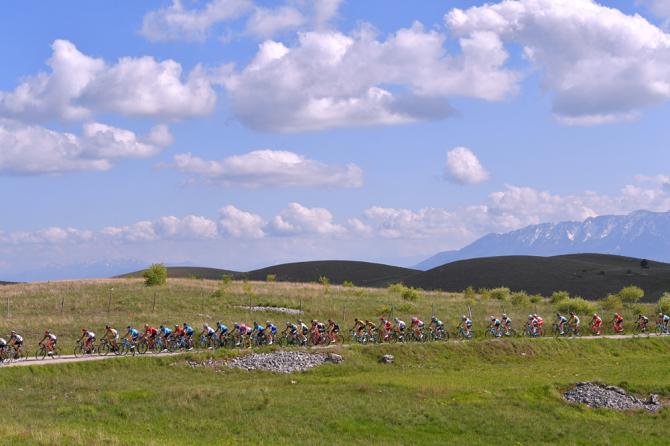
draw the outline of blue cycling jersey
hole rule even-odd
[[[222,324],[218,327],[220,331],[220,333],[227,333],[228,331],[228,327],[226,325]]]
[[[264,327],[260,325],[257,325],[255,329],[256,331],[260,332],[264,331]]]
[[[139,332],[135,329],[134,328],[129,330],[129,334],[130,334],[132,338],[137,338],[139,336]]]
[[[188,335],[190,336],[191,335],[195,332],[194,331],[192,327],[188,325],[187,324],[184,328],[184,332]]]
[[[169,336],[172,332],[172,330],[166,327],[164,327],[159,331],[165,336]]]
[[[275,325],[271,324],[269,327],[270,329],[272,334],[276,334],[277,331],[277,327]]]

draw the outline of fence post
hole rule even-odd
[[[60,308],[61,306],[60,310],[61,308],[61,314],[63,314],[64,310],[64,296],[62,296],[61,301]]]
[[[431,316],[434,317],[435,315],[435,305],[434,302],[431,306],[432,308],[431,312],[432,312]]]
[[[153,299],[152,308],[152,312],[155,312],[156,298],[157,292],[154,292]]]
[[[6,300],[6,307],[7,305],[6,312],[6,317],[9,318],[10,316],[10,301],[8,297]]]
[[[394,306],[392,303],[391,307],[391,311],[390,320],[394,320]]]

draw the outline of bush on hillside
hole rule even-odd
[[[522,291],[520,292],[516,292],[511,294],[510,300],[513,306],[526,306],[530,303],[530,299],[526,292]]]
[[[465,299],[470,300],[474,300],[474,299],[476,295],[475,290],[472,288],[474,287],[469,286],[463,291],[464,297]]]
[[[618,310],[622,308],[623,304],[621,299],[618,295],[612,294],[611,294],[607,296],[607,298],[603,301],[602,305],[604,309],[609,310]]]
[[[419,299],[419,291],[415,288],[408,288],[406,287],[401,294],[403,300],[407,301],[411,301],[413,302]]]
[[[491,298],[501,301],[505,302],[509,301],[510,295],[510,289],[505,287],[499,287],[494,289],[490,291]]]
[[[353,282],[348,280],[345,280],[342,284],[343,287],[352,288],[355,286]]]
[[[145,279],[145,286],[158,286],[166,284],[167,278],[167,269],[163,263],[159,263],[157,264],[152,264],[148,269],[144,271],[143,276]]]
[[[662,313],[666,314],[670,313],[670,293],[666,292],[659,299],[657,303],[658,309]]]
[[[596,305],[592,302],[586,300],[582,298],[576,297],[578,298],[571,298],[565,299],[558,303],[557,307],[559,311],[563,313],[567,313],[573,311],[579,314],[588,314],[596,312]]]
[[[570,294],[566,291],[557,291],[553,292],[550,298],[550,302],[553,304],[556,304],[566,299],[570,299]]]
[[[623,288],[618,294],[623,303],[635,303],[644,297],[644,291],[640,288],[636,286],[629,286]]]
[[[396,283],[389,285],[387,289],[389,293],[396,294],[401,294],[404,290],[406,288],[404,284],[400,283]]]
[[[530,299],[530,303],[536,304],[541,302],[544,300],[543,296],[539,295],[540,294],[536,294],[531,296],[530,295],[529,301]]]
[[[480,288],[478,291],[481,301],[485,302],[489,300],[491,297],[491,292],[489,289],[485,288]]]
[[[276,280],[276,275],[274,274],[268,274],[266,277],[266,282],[275,282]]]
[[[230,284],[233,280],[233,276],[229,274],[224,274],[222,277],[221,282],[225,285]]]

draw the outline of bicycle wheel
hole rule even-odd
[[[81,345],[77,345],[74,349],[74,356],[77,358],[82,357],[84,353],[84,351]]]
[[[136,351],[140,354],[145,354],[148,350],[148,344],[145,342],[143,342],[136,346],[137,347],[133,350],[138,350]]]
[[[99,355],[104,356],[108,355],[110,352],[110,346],[108,343],[104,342],[105,343],[101,343],[99,349],[98,353]]]
[[[41,360],[45,359],[47,352],[46,348],[42,347],[41,347],[37,349],[35,356],[36,360]]]

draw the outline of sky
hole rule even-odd
[[[627,213],[637,209],[670,210],[669,138],[670,96],[670,1],[510,0],[485,3],[477,1],[331,0],[186,0],[45,3],[30,1],[6,4],[0,17],[0,280],[38,280],[101,274],[156,262],[247,270],[276,263],[320,259],[356,259],[410,266],[442,250],[458,249],[490,232],[505,232],[532,224]]]

